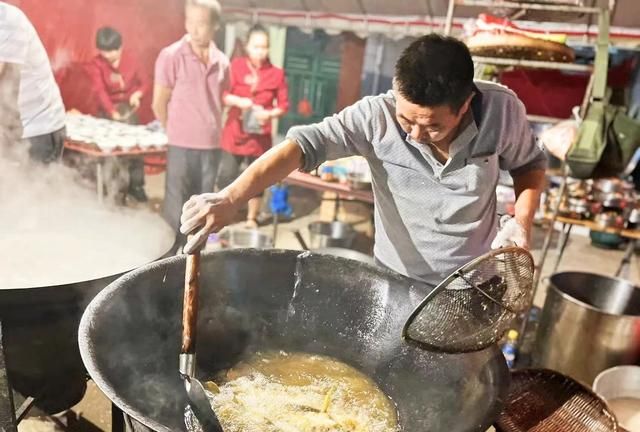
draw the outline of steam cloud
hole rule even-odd
[[[6,64],[0,74],[0,246],[3,252],[0,262],[0,289],[55,285],[93,279],[127,271],[159,257],[171,247],[173,234],[159,216],[149,211],[106,206],[98,203],[94,186],[80,176],[79,172],[61,164],[44,165],[30,160],[28,154],[29,143],[21,138],[22,130],[17,107],[18,69]]]

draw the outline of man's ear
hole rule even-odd
[[[474,96],[475,96],[475,92],[472,92],[471,94],[464,103],[458,113],[459,114],[463,115],[467,113],[469,109]]]

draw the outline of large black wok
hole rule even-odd
[[[96,278],[48,286],[27,286],[19,288],[0,286],[0,321],[2,325],[3,348],[9,380],[12,388],[24,396],[30,396],[36,399],[35,405],[43,411],[50,414],[57,413],[69,409],[81,400],[86,390],[86,373],[79,351],[77,342],[79,322],[85,308],[97,293],[123,274],[123,271],[112,275],[96,274]],[[149,247],[148,263],[166,254],[172,244],[173,234],[167,227],[164,237],[157,239],[157,248]],[[96,272],[100,272],[100,263],[96,263]]]
[[[229,250],[203,255],[202,261],[200,313],[198,327],[198,376],[205,379],[221,369],[230,367],[244,356],[260,349],[278,349],[330,355],[350,364],[371,376],[396,403],[403,431],[485,431],[499,412],[508,384],[508,372],[501,352],[495,347],[476,353],[461,355],[434,354],[406,344],[400,336],[405,319],[424,295],[426,289],[405,278],[384,270],[341,258],[288,251]],[[185,257],[173,257],[143,267],[120,278],[100,293],[85,311],[79,329],[80,350],[87,370],[104,393],[133,419],[135,430],[174,431],[184,430],[183,419],[185,392],[178,374],[178,355],[180,347],[181,313]]]
[[[84,309],[91,299],[103,288],[116,279],[117,276],[108,277],[57,286],[0,290],[0,320],[2,324],[3,345],[7,371],[11,386],[22,395],[37,398],[36,406],[48,413],[53,414],[70,408],[81,400],[86,389],[86,374],[76,343],[78,325]]]

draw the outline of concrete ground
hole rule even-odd
[[[557,271],[584,271],[613,276],[623,255],[623,250],[603,250],[591,246],[587,232],[575,228]],[[306,236],[305,228],[310,222],[318,219],[320,199],[315,192],[296,189],[292,190],[291,203],[298,216],[294,220],[280,225],[276,246],[280,248],[301,249],[293,234],[294,230],[299,229]],[[110,402],[91,381],[84,400],[73,409],[74,414],[81,419],[72,430],[81,431],[111,431]],[[158,210],[162,197],[164,179],[162,175],[148,176],[147,185],[151,207]],[[48,420],[39,418],[28,418],[19,425],[19,432],[50,432],[58,430],[54,424]],[[543,270],[543,280],[535,298],[535,305],[543,306],[546,289],[544,278],[551,274],[557,253],[556,248],[557,234]],[[542,229],[536,227],[532,251],[534,257],[538,259],[544,235]],[[640,285],[640,267],[635,256],[630,267],[628,279]],[[370,251],[370,243],[360,238],[359,249],[365,252]],[[270,234],[272,230],[271,225],[260,228]],[[366,229],[366,226],[359,226],[358,229]]]

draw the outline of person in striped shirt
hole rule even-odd
[[[59,160],[62,154],[65,136],[65,108],[45,49],[34,27],[25,14],[17,7],[4,3],[0,3],[0,73],[4,69],[19,68],[18,108],[23,129],[22,138],[30,142],[29,155],[36,161],[47,163]]]

